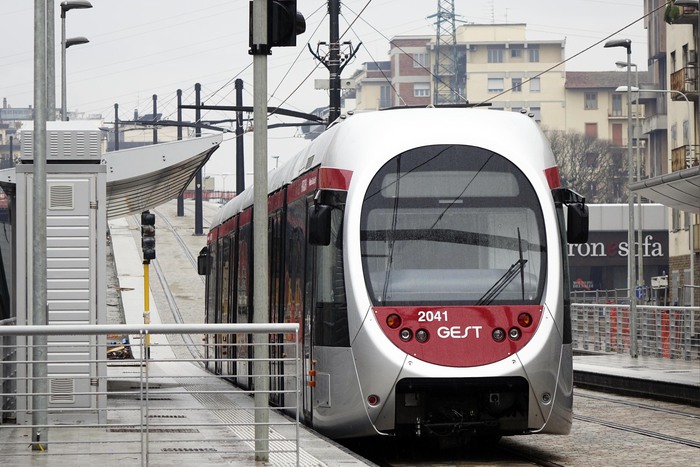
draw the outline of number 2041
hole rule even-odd
[[[439,311],[425,310],[418,310],[418,322],[439,322],[448,321],[448,314],[447,310]]]

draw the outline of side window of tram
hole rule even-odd
[[[207,293],[208,300],[206,306],[206,323],[216,323],[216,301],[217,295],[216,290],[218,282],[217,275],[217,253],[216,242],[212,242],[209,246],[208,268],[207,279]],[[212,334],[206,334],[207,344],[206,351],[208,358],[215,358],[215,352],[214,348],[215,342],[215,336]]]
[[[283,290],[282,285],[282,277],[283,273],[282,269],[283,263],[282,253],[283,249],[282,240],[282,214],[280,210],[271,215],[268,223],[269,247],[269,273],[270,281],[269,285],[270,289],[270,322],[279,322],[283,317],[283,307],[281,303],[281,298]]]
[[[230,237],[225,237],[219,240],[219,245],[221,249],[221,257],[222,261],[221,270],[221,279],[218,293],[219,291],[220,314],[218,322],[223,323],[229,322],[229,299],[230,257]]]
[[[330,227],[330,241],[327,246],[315,246],[315,266],[314,315],[315,334],[314,339],[316,345],[336,347],[350,347],[347,313],[347,305],[344,280],[342,226],[343,215],[341,210],[336,208],[331,211],[331,218],[328,223]]]
[[[288,205],[285,239],[286,241],[284,265],[285,265],[283,283],[284,290],[283,321],[287,323],[302,323],[304,300],[304,271],[306,252],[305,230],[306,216],[306,207],[303,199],[298,199]]]
[[[220,261],[218,274],[217,301],[216,315],[215,319],[217,323],[228,323],[228,292],[229,270],[229,239],[226,235],[218,239],[217,249],[220,253]],[[214,354],[217,360],[215,363],[215,371],[218,375],[222,373],[222,362],[220,359],[227,357],[227,343],[228,337],[226,334],[216,333],[214,343],[215,347]]]
[[[218,282],[217,253],[217,248],[216,243],[211,243],[209,249],[209,253],[208,266],[209,270],[207,275],[208,295],[207,311],[208,323],[215,323],[216,303],[217,294],[216,290]]]
[[[236,322],[241,323],[249,322],[250,309],[252,304],[250,299],[252,270],[252,265],[250,261],[250,243],[252,232],[252,228],[251,224],[246,224],[240,228],[239,233],[238,271],[237,278],[238,282],[237,286],[236,309],[237,311]]]

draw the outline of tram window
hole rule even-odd
[[[216,304],[218,279],[217,256],[217,249],[216,242],[210,243],[208,263],[209,267],[209,273],[207,277],[208,298],[207,309],[207,323],[214,323],[216,314]]]
[[[480,304],[489,291],[497,286],[498,292],[489,303],[538,303],[543,292],[546,261],[546,246],[542,213],[537,194],[523,173],[511,162],[499,155],[479,148],[463,146],[429,146],[408,151],[386,164],[375,177],[368,188],[363,205],[360,230],[363,270],[368,290],[375,305],[401,305],[437,303]]]
[[[347,313],[347,305],[343,269],[343,241],[342,236],[343,222],[343,213],[341,209],[333,209],[329,220],[330,240],[329,245],[317,248],[316,253],[315,281],[316,285],[315,298],[316,302],[314,319],[315,325],[315,343],[319,345],[339,347],[346,347],[350,346]]]

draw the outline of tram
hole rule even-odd
[[[404,108],[343,116],[301,152],[269,174],[268,220],[269,272],[269,322],[300,323],[303,373],[300,389],[282,366],[272,365],[271,403],[281,406],[294,406],[282,388],[301,390],[301,420],[319,432],[336,439],[385,435],[403,437],[472,436],[495,437],[536,433],[568,434],[572,422],[573,380],[567,244],[586,242],[589,220],[584,198],[561,185],[557,166],[547,140],[536,122],[526,115],[482,108]],[[223,207],[213,223],[201,256],[200,273],[206,274],[206,322],[245,323],[252,321],[253,238],[252,234],[253,198],[251,187]],[[248,389],[252,386],[250,358],[252,338],[210,334],[206,342],[209,369]],[[282,354],[295,336],[277,336]]]

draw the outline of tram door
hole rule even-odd
[[[220,253],[220,280],[218,290],[219,297],[217,301],[219,305],[218,310],[217,323],[229,323],[230,299],[230,239],[227,235],[219,238],[217,247]],[[223,333],[218,333],[216,336],[216,343],[215,354],[216,358],[215,369],[215,374],[225,374],[229,372],[227,360],[231,357],[229,355],[230,335]]]
[[[285,245],[283,240],[285,216],[282,207],[273,205],[268,219],[269,259],[269,303],[270,311],[269,322],[274,323],[282,323],[284,318],[283,301],[282,295],[283,291],[282,282],[283,278],[284,250]],[[270,392],[269,399],[271,404],[277,406],[286,406],[284,399],[284,391],[285,387],[284,380],[285,369],[282,359],[286,353],[284,347],[284,334],[272,334],[270,338],[269,356],[270,360]],[[273,202],[278,197],[272,197]]]
[[[235,323],[247,323],[252,322],[253,311],[252,300],[253,285],[252,280],[253,272],[252,253],[253,249],[252,224],[252,210],[249,209],[240,214],[238,234],[238,257],[236,279],[237,283],[236,290],[236,308]],[[252,334],[238,334],[236,341],[235,380],[237,385],[245,389],[252,387]]]
[[[217,305],[216,300],[218,296],[217,292],[218,280],[217,241],[213,241],[209,246],[208,253],[208,270],[206,286],[208,299],[206,305],[206,323],[216,323],[217,313]],[[211,371],[215,371],[215,335],[211,334],[205,334],[205,356],[207,369]]]
[[[237,255],[238,249],[238,240],[237,223],[228,235],[229,241],[229,273],[230,277],[229,281],[228,300],[228,319],[225,323],[236,323],[236,297],[237,299],[236,289],[238,282],[237,278],[238,268],[238,259]],[[231,376],[236,375],[235,360],[237,353],[237,336],[234,334],[227,335],[226,358],[222,371],[223,374]]]
[[[310,288],[307,283],[307,266],[309,262],[307,255],[306,230],[307,204],[312,199],[302,195],[295,199],[290,199],[287,210],[287,222],[285,228],[285,242],[284,307],[284,323],[299,323],[302,348],[302,380],[297,382],[302,388],[303,397],[301,410],[305,421],[310,424],[312,415],[312,387],[306,383],[313,357],[312,352],[312,343],[311,322],[305,310],[306,297]],[[285,337],[285,343],[294,344],[294,335],[289,335]],[[290,356],[293,349],[288,345]],[[289,375],[294,374],[290,370]]]

